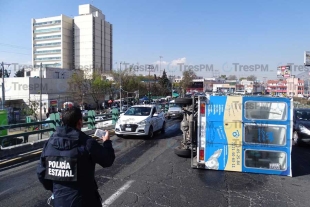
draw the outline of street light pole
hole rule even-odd
[[[6,72],[8,73],[5,74],[4,65],[7,65],[8,67],[12,64],[15,65],[13,64],[17,64],[15,63],[6,64],[3,62],[1,63],[2,69],[1,67],[2,75],[2,109],[4,109],[5,97],[5,81],[4,83],[5,79],[4,79],[5,77],[3,76],[7,75],[7,79],[9,77],[11,73]],[[5,70],[7,71],[9,70]]]
[[[42,62],[40,65],[40,104],[39,102],[40,106],[40,121],[42,121]],[[40,133],[40,139],[42,139],[42,133]],[[40,124],[40,128],[42,131],[42,124]]]
[[[121,67],[122,62],[120,62],[120,113],[122,110],[122,79],[121,74],[122,76],[121,72],[122,74]]]
[[[4,110],[5,95],[5,90],[4,86],[5,88],[4,83],[4,64],[2,61],[1,65],[2,69],[1,67],[2,73],[2,110]]]

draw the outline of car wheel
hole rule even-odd
[[[148,138],[153,138],[154,134],[152,125],[151,127],[150,125],[148,133]]]
[[[163,121],[163,125],[161,129],[161,133],[164,134],[165,132],[166,123],[164,122]]]

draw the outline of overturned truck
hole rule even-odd
[[[287,98],[255,96],[195,96],[191,98],[176,98],[175,103],[184,105],[183,110],[184,115],[180,127],[183,133],[183,136],[179,146],[174,149],[175,153],[179,156],[187,158],[191,158],[191,164],[193,168],[199,168],[206,169],[269,174],[292,176],[291,169],[291,159],[293,120],[293,103],[291,99]]]

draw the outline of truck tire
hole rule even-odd
[[[189,149],[185,149],[180,147],[176,147],[174,150],[175,154],[181,157],[187,158],[191,158],[191,150]]]
[[[192,98],[176,98],[175,101],[176,104],[192,104]]]

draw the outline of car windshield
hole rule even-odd
[[[133,108],[129,108],[124,114],[124,115],[135,116],[149,116],[151,111],[151,108],[149,107],[131,107]]]
[[[310,110],[297,110],[296,112],[296,116],[297,120],[310,121]]]

